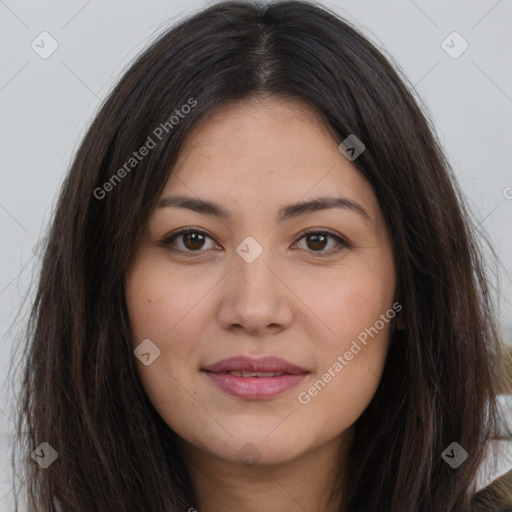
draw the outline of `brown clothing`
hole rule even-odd
[[[473,500],[472,512],[512,512],[512,470],[495,480],[476,494]],[[495,493],[502,494],[502,490],[507,490],[509,495],[498,499],[495,495]]]

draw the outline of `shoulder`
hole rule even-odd
[[[503,425],[507,427],[503,429],[501,438],[489,442],[487,456],[482,465],[477,480],[477,492],[474,497],[474,512],[512,512],[512,438],[509,437],[512,430],[512,395],[500,395],[497,400],[502,412]]]
[[[472,510],[475,512],[512,512],[512,469],[506,473],[497,478],[488,485],[476,493],[474,497]]]

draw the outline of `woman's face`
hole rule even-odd
[[[395,269],[389,234],[372,188],[342,152],[314,112],[301,103],[274,99],[237,103],[214,114],[195,129],[186,142],[157,207],[152,214],[126,280],[126,295],[141,381],[152,404],[164,420],[190,448],[235,463],[284,463],[331,444],[342,443],[376,391],[384,364],[394,317]],[[183,227],[190,232],[173,237]]]

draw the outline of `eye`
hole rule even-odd
[[[176,232],[162,240],[161,244],[172,251],[185,253],[188,252],[204,252],[200,249],[212,249],[218,246],[211,237],[204,232],[197,229],[186,228]],[[209,247],[206,243],[208,239],[212,242]]]
[[[314,256],[328,256],[332,254],[340,252],[343,249],[349,247],[349,243],[339,236],[327,231],[309,231],[301,236],[301,238],[293,246],[316,253]],[[305,242],[305,247],[300,247],[300,242],[304,240]]]

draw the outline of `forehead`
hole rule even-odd
[[[178,159],[163,194],[182,193],[237,203],[252,204],[256,207],[289,200],[295,201],[313,196],[344,195],[365,203],[370,210],[377,207],[372,189],[358,170],[338,149],[338,143],[316,111],[305,103],[288,99],[267,98],[256,100],[235,102],[210,115],[193,129],[183,145]]]

